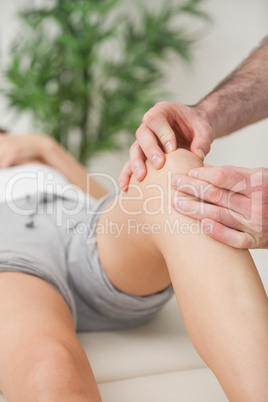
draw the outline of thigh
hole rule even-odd
[[[44,367],[49,367],[48,362],[50,357],[54,358],[58,354],[62,357],[64,349],[71,355],[75,365],[82,367],[81,374],[87,383],[89,378],[94,379],[86,356],[76,337],[74,324],[71,312],[67,304],[61,295],[52,286],[36,276],[14,272],[0,272],[0,323],[1,327],[0,336],[0,388],[9,401],[23,400],[22,395],[32,378],[44,363]],[[49,377],[49,368],[46,374],[47,388],[54,379]]]
[[[13,272],[19,272],[38,277],[53,286],[63,297],[69,306],[72,312],[74,321],[76,318],[76,309],[71,290],[68,285],[68,276],[66,264],[66,257],[68,249],[68,235],[64,233],[63,227],[58,226],[52,212],[56,215],[58,210],[57,203],[53,201],[53,198],[45,203],[43,197],[34,194],[33,196],[15,200],[13,204],[4,203],[0,203],[0,220],[1,224],[0,239],[0,273],[8,271]]]
[[[165,261],[162,255],[155,246],[153,239],[152,226],[147,222],[142,209],[142,205],[146,200],[146,195],[140,192],[138,185],[137,188],[131,187],[127,194],[123,193],[119,194],[115,199],[111,201],[100,217],[98,222],[99,228],[97,232],[97,241],[99,258],[104,271],[113,285],[120,290],[127,293],[138,296],[146,296],[161,292],[167,288],[171,282]]]

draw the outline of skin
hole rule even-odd
[[[100,217],[100,223],[107,219],[116,224],[124,224],[124,230],[119,237],[108,231],[105,235],[98,233],[97,241],[100,260],[109,279],[120,290],[136,295],[145,296],[162,290],[172,282],[180,309],[190,337],[197,351],[217,377],[230,401],[266,402],[268,390],[268,306],[266,294],[256,268],[248,251],[235,249],[212,239],[202,232],[200,223],[192,218],[179,213],[170,207],[170,200],[177,198],[178,192],[171,189],[170,184],[174,172],[184,174],[203,165],[200,158],[185,150],[179,149],[167,155],[167,160],[163,169],[155,170],[148,164],[148,174],[141,184],[133,176],[128,192],[120,194],[116,199],[112,209],[107,208]],[[68,307],[60,294],[43,280],[30,275],[13,272],[0,272],[0,320],[5,323],[0,335],[0,387],[9,401],[57,401],[62,400],[78,402],[89,401],[100,402],[101,398],[87,358],[76,338],[71,314]],[[177,220],[184,229],[178,232],[170,231],[155,233],[153,225],[158,224],[163,230],[167,220],[172,226]],[[130,218],[134,227],[130,232],[127,228]],[[142,224],[145,229],[136,236]]]
[[[63,400],[69,402],[100,402],[101,398],[89,363],[84,351],[77,339],[71,313],[66,303],[60,294],[51,286],[41,279],[28,274],[13,272],[0,272],[0,320],[1,324],[0,341],[0,388],[8,402],[43,402],[47,401],[56,402]]]
[[[169,152],[179,147],[191,150],[195,154],[203,158],[209,152],[212,141],[217,138],[231,133],[248,125],[268,117],[268,83],[267,74],[268,52],[268,41],[266,37],[262,43],[237,69],[218,85],[215,89],[196,105],[188,106],[170,102],[160,102],[146,113],[136,135],[137,140],[130,149],[130,161],[124,166],[120,178],[120,184],[123,191],[127,190],[130,178],[133,172],[138,181],[143,180],[146,175],[146,166],[144,162],[148,158],[156,169],[162,168],[166,159],[164,152]],[[219,241],[240,248],[268,248],[268,235],[266,218],[268,213],[268,168],[259,168],[262,183],[257,186],[262,199],[260,208],[260,201],[256,202],[256,186],[247,186],[247,192],[242,192],[235,190],[241,181],[250,182],[256,170],[246,168],[222,166],[198,169],[198,176],[183,177],[184,189],[191,187],[191,194],[199,194],[194,204],[190,199],[183,201],[184,208],[179,209],[181,213],[191,213],[198,210],[195,216],[210,225],[211,230],[208,234]],[[236,219],[230,219],[236,212],[235,203],[224,204],[223,199],[231,199],[235,191],[237,203],[242,205],[242,218],[247,220],[250,215],[252,225],[244,225]],[[211,188],[210,193],[217,195],[208,199],[200,192],[200,185]],[[174,181],[174,185],[178,188],[177,181],[182,179],[179,175]],[[261,222],[263,230],[256,230],[256,226]],[[212,208],[207,202],[214,204]],[[199,179],[194,183],[193,178]],[[204,209],[203,202],[207,203]],[[205,213],[199,213],[203,209]]]
[[[174,206],[179,211],[202,221],[203,225],[207,226],[209,235],[217,240],[238,248],[268,248],[268,169],[260,168],[255,169],[241,168],[235,168],[232,166],[225,166],[224,168],[218,167],[212,168],[208,167],[191,170],[187,176],[178,175],[174,177],[173,184],[174,188],[178,188],[183,195],[192,195],[194,198],[185,197],[181,196],[175,201]],[[199,202],[202,198],[206,203]]]

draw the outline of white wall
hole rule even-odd
[[[165,87],[170,89],[173,94],[173,99],[186,104],[195,103],[208,92],[246,57],[252,49],[258,45],[262,38],[268,34],[267,16],[268,12],[268,2],[264,0],[247,1],[243,0],[208,0],[203,8],[214,18],[214,24],[204,38],[196,45],[194,62],[193,66],[189,67],[174,64],[167,67],[168,74]],[[207,163],[218,165],[229,164],[251,167],[268,167],[267,151],[268,147],[268,119],[246,128],[231,136],[215,141],[210,154],[206,159]],[[8,59],[7,48],[11,37],[17,34],[14,14],[18,8],[34,0],[14,0],[10,1],[0,0],[0,61],[1,65]],[[127,153],[115,153],[93,160],[92,171],[105,171],[105,166],[109,165],[117,178],[123,162],[127,159]],[[6,110],[4,101],[0,97],[0,125],[8,122],[11,128],[10,119],[13,119],[12,126],[17,131],[35,130],[27,116],[19,121],[15,120],[13,114]],[[256,259],[263,257],[267,260],[267,251],[253,252]],[[152,8],[162,0],[145,0]],[[124,0],[125,9],[133,2],[130,0]]]
[[[178,94],[178,101],[188,104],[194,103],[207,93],[248,55],[252,49],[258,45],[262,38],[268,34],[267,18],[268,12],[268,2],[264,0],[247,1],[239,0],[211,0],[206,2],[206,8],[214,17],[214,25],[207,36],[198,44],[195,55],[195,62],[193,67],[189,69],[181,69],[177,80]],[[214,165],[231,164],[245,166],[268,166],[267,150],[268,142],[268,120],[242,130],[234,135],[219,140],[214,143],[212,150],[206,161]],[[177,72],[173,72],[171,80],[175,82]]]

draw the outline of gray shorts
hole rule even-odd
[[[96,239],[96,225],[101,212],[110,200],[114,198],[116,194],[109,194],[97,202],[89,197],[87,203],[79,206],[75,201],[53,195],[41,194],[28,196],[15,201],[11,206],[0,202],[0,271],[15,271],[37,276],[53,286],[63,297],[67,303],[72,313],[77,331],[93,331],[130,328],[144,323],[153,317],[173,295],[173,289],[171,285],[165,290],[156,294],[142,297],[130,295],[120,291],[113,286],[106,275],[99,261]]]

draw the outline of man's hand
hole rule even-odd
[[[130,148],[130,161],[126,163],[121,173],[119,180],[122,189],[126,191],[132,172],[139,181],[143,180],[147,173],[145,164],[145,160],[148,158],[156,169],[161,168],[165,162],[165,154],[178,148],[184,148],[191,151],[203,159],[210,149],[210,146],[215,137],[213,130],[206,113],[200,106],[193,106],[191,107],[171,102],[159,102],[144,115],[142,122],[136,133],[136,140]]]
[[[198,219],[202,220],[204,231],[213,238],[236,248],[268,248],[268,168],[262,168],[252,169],[229,166],[222,167],[204,167],[191,170],[186,177],[182,175],[174,177],[172,185],[182,193],[193,195],[193,199],[177,195],[174,199],[174,208],[180,212]]]

